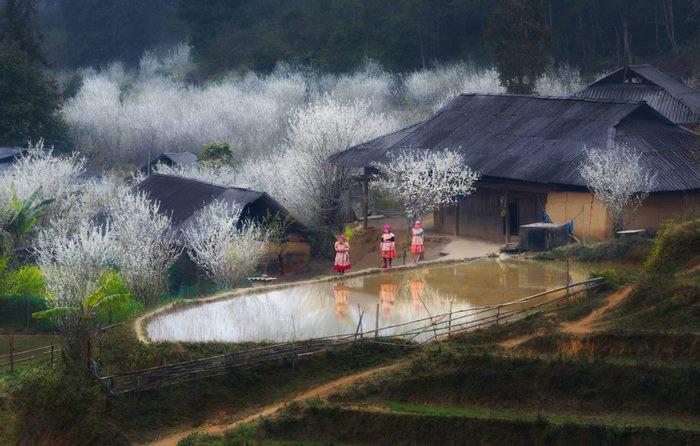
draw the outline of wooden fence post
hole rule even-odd
[[[51,343],[51,365],[53,368],[54,362],[54,349],[53,340]]]
[[[450,304],[449,316],[448,325],[448,339],[452,338],[451,337],[451,330],[452,314],[452,310],[453,302],[451,299]]]
[[[11,331],[10,334],[9,342],[10,350],[10,371],[14,373],[14,331]]]
[[[379,338],[378,337],[379,319],[379,310],[380,304],[378,303],[376,304],[375,321],[375,339]]]
[[[496,325],[499,325],[500,315],[500,310],[501,306],[499,305],[497,308]]]

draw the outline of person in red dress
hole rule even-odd
[[[384,232],[380,239],[380,247],[381,257],[383,261],[382,268],[391,268],[393,259],[396,257],[395,244],[395,235],[392,231],[392,227],[389,225],[384,225]]]
[[[333,268],[339,274],[343,274],[350,269],[350,257],[349,253],[350,247],[349,243],[346,240],[344,235],[339,235],[337,241],[334,246],[336,254]]]

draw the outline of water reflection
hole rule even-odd
[[[333,293],[335,304],[335,312],[337,316],[341,319],[345,317],[348,312],[349,304],[349,293],[351,288],[347,286],[343,281],[333,287]]]
[[[147,329],[152,340],[207,341],[242,342],[247,341],[263,341],[282,342],[351,333],[356,331],[362,313],[362,330],[374,330],[377,318],[380,327],[386,327],[450,311],[451,300],[454,311],[510,301],[566,284],[566,264],[523,261],[501,261],[489,259],[464,264],[390,273],[373,276],[349,279],[338,283],[327,282],[233,298],[189,308],[156,318],[148,324]],[[571,274],[574,281],[586,278],[588,271],[578,265],[572,267]]]

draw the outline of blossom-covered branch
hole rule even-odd
[[[409,223],[413,220],[419,219],[442,207],[455,203],[459,196],[469,195],[475,190],[475,183],[479,178],[479,174],[463,164],[463,157],[457,152],[447,149],[441,151],[421,150],[406,150],[397,153],[390,153],[386,162],[373,164],[379,171],[379,177],[376,183],[377,187],[394,196],[399,202],[403,210],[404,216]]]
[[[594,196],[602,202],[612,220],[615,233],[623,229],[625,212],[634,213],[656,183],[656,174],[650,172],[641,165],[641,153],[624,145],[616,143],[610,148],[591,148],[586,151],[586,158],[580,166],[580,172]]]

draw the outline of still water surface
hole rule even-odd
[[[512,301],[566,284],[566,267],[564,263],[484,259],[473,262],[348,279],[344,281],[300,285],[280,290],[235,297],[188,308],[155,318],[147,326],[149,337],[155,341],[283,342],[352,333],[357,329],[360,313],[364,311],[362,328],[366,330],[374,330],[377,308],[379,304],[379,328],[449,312],[451,300],[453,311]],[[586,265],[573,265],[571,271],[572,281],[584,280],[591,271]]]

